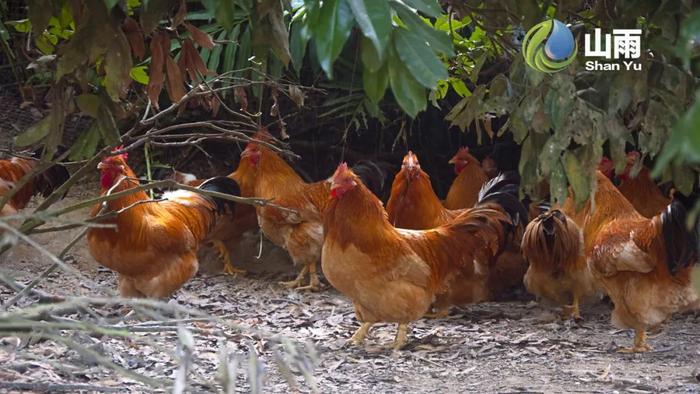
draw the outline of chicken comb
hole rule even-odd
[[[416,155],[410,150],[409,150],[405,157],[406,164],[413,167],[418,167],[419,165],[418,159]]]
[[[346,175],[349,171],[348,167],[347,162],[341,162],[338,166],[333,176],[333,178],[334,178]]]

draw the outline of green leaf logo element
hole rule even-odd
[[[536,70],[548,73],[552,73],[560,71],[572,63],[576,56],[577,52],[577,47],[573,35],[568,27],[563,23],[555,19],[551,19],[542,22],[532,27],[527,33],[523,42],[522,49],[523,56],[527,65]]]

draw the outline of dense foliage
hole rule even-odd
[[[73,158],[88,157],[102,141],[115,146],[119,141],[119,122],[150,102],[155,109],[182,98],[193,84],[227,74],[215,82],[221,89],[241,78],[258,83],[247,89],[221,90],[221,99],[235,101],[241,110],[260,117],[267,107],[283,129],[284,125],[278,102],[281,93],[301,107],[308,93],[293,86],[284,92],[264,81],[285,80],[326,89],[327,98],[321,107],[329,120],[351,117],[349,124],[358,130],[366,126],[368,117],[386,121],[386,115],[397,116],[392,107],[399,106],[407,116],[416,117],[430,104],[447,108],[446,119],[464,131],[477,133],[479,141],[508,133],[523,147],[519,165],[525,193],[534,194],[540,180],[549,180],[552,199],[560,202],[570,184],[578,201],[584,201],[592,188],[593,171],[603,154],[609,155],[621,170],[626,150],[636,148],[648,159],[658,158],[656,172],[663,180],[673,180],[678,191],[689,194],[697,181],[700,144],[696,131],[700,110],[695,100],[699,68],[697,38],[700,33],[700,14],[691,1],[507,1],[498,3],[482,1],[393,0],[389,1],[360,0],[288,1],[273,0],[199,1],[139,0],[92,2],[51,0],[51,8],[40,1],[29,1],[29,20],[5,21],[5,25],[33,35],[36,72],[49,72],[58,88],[53,91],[51,115],[16,139],[19,146],[43,141],[51,154],[60,140],[64,115],[77,109],[97,119],[73,149]],[[584,69],[582,56],[562,73],[545,74],[526,67],[519,52],[525,30],[551,16],[570,24],[581,47],[584,32],[596,28],[642,28],[642,71],[591,72]],[[216,114],[221,103],[213,97],[201,97],[196,104]],[[506,119],[504,126],[494,127],[496,118]],[[4,41],[9,36],[0,29]]]

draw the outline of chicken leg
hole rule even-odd
[[[318,291],[321,289],[321,285],[320,280],[318,276],[317,269],[317,265],[314,261],[314,263],[309,264],[307,269],[309,273],[309,285],[296,288],[298,290],[303,290]]]
[[[580,313],[580,296],[574,291],[572,305],[567,305],[563,306],[562,311],[562,318],[565,320],[572,319],[576,321],[582,320]]]
[[[629,348],[625,348],[625,347],[618,349],[618,352],[623,353],[641,353],[649,351],[653,349],[646,343],[647,337],[646,329],[635,329],[634,347]]]
[[[372,323],[367,322],[363,322],[360,327],[352,336],[348,341],[348,342],[359,346],[363,344],[364,340],[372,325]]]
[[[309,266],[305,265],[304,266],[300,272],[294,280],[290,281],[286,281],[278,282],[283,286],[288,288],[293,289],[299,288],[306,274],[309,270]]]
[[[239,274],[244,275],[246,274],[246,271],[242,269],[234,267],[230,257],[230,254],[225,244],[220,240],[212,240],[211,243],[216,251],[218,256],[222,261],[224,265],[223,270],[224,274],[234,275],[234,276]]]
[[[407,341],[408,325],[405,323],[399,323],[398,326],[397,332],[394,343],[393,350],[397,351],[401,349],[406,345]]]

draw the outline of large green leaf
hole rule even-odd
[[[98,117],[98,112],[99,108],[102,104],[101,99],[98,95],[92,94],[82,94],[76,97],[76,103],[80,111],[94,118]]]
[[[360,44],[361,58],[364,66],[370,71],[374,72],[381,68],[384,63],[384,59],[379,55],[376,49],[370,40],[362,36]]]
[[[115,146],[119,144],[121,139],[120,134],[113,116],[108,107],[104,103],[99,107],[96,121],[97,127],[103,139],[108,145]]]
[[[69,155],[69,160],[76,161],[91,157],[95,154],[101,135],[98,129],[97,121],[93,121],[89,129],[82,133],[78,139],[71,148],[71,151]]]
[[[259,0],[256,7],[257,19],[253,31],[253,45],[264,50],[270,47],[280,61],[288,65],[291,55],[290,55],[288,30],[284,20],[282,4],[280,0]]]
[[[442,14],[442,10],[438,4],[436,0],[402,0],[402,2],[415,9],[429,16],[437,18]]]
[[[576,89],[571,76],[559,73],[554,75],[547,94],[544,99],[544,110],[550,121],[552,126],[555,130],[560,129],[564,124],[573,109]]]
[[[223,50],[222,44],[218,44],[212,49],[207,65],[207,69],[215,71],[219,69],[221,54]],[[228,35],[228,31],[223,30],[218,36],[216,40],[221,41],[225,40],[227,35]]]
[[[303,61],[310,36],[308,26],[299,22],[293,22],[291,27],[290,38],[290,43],[289,47],[291,56],[292,64],[295,70],[299,72],[303,65]]]
[[[24,147],[32,145],[40,141],[46,137],[50,133],[52,121],[51,120],[52,116],[50,114],[33,125],[29,127],[23,132],[15,137],[15,145],[19,147]]]
[[[665,144],[663,150],[657,160],[651,176],[656,177],[660,176],[669,164],[675,160],[680,161],[684,159],[689,162],[694,163],[700,162],[700,91],[697,91],[694,104],[691,107],[675,124],[670,138]]]
[[[373,43],[381,60],[383,59],[390,36],[392,27],[391,12],[387,1],[367,0],[348,0],[356,20],[362,31],[363,35]]]
[[[567,181],[566,177],[565,170],[560,160],[558,160],[552,164],[551,174],[548,178],[550,186],[550,194],[552,202],[556,204],[562,204],[566,198],[568,193],[567,186]]]
[[[385,64],[376,71],[371,71],[367,66],[363,67],[363,84],[365,93],[373,103],[378,103],[384,95],[389,82],[389,76],[387,63],[383,63]]]
[[[589,174],[590,170],[584,168],[579,161],[576,154],[570,151],[566,151],[563,156],[564,170],[569,183],[573,190],[574,201],[579,208],[587,201],[591,189],[590,178]]]
[[[425,90],[421,84],[417,81],[401,61],[394,50],[390,50],[388,54],[388,63],[389,79],[393,94],[396,100],[401,107],[409,116],[414,117],[426,108],[427,103]]]
[[[452,40],[446,31],[439,31],[425,23],[418,15],[401,3],[394,3],[394,9],[406,26],[407,29],[422,39],[424,45],[428,45],[435,51],[450,56],[455,56]]]
[[[221,71],[223,73],[233,70],[234,65],[235,61],[235,57],[238,46],[237,42],[239,38],[240,29],[240,25],[236,25],[232,30],[229,35],[229,40],[233,42],[225,44],[223,65]]]
[[[349,36],[355,21],[350,7],[346,0],[325,0],[320,8],[318,20],[314,25],[310,25],[312,31],[315,44],[317,57],[321,66],[330,79],[332,78],[333,64],[341,52]]]
[[[435,89],[439,80],[443,80],[448,78],[447,70],[444,65],[431,49],[426,45],[421,36],[403,28],[397,28],[395,32],[395,48],[400,58],[418,82],[428,89]]]
[[[241,35],[239,41],[239,47],[236,56],[235,66],[234,69],[239,70],[250,67],[250,57],[252,52],[251,43],[251,30],[250,26],[247,26]],[[237,71],[235,77],[242,77],[247,74],[247,71]]]

